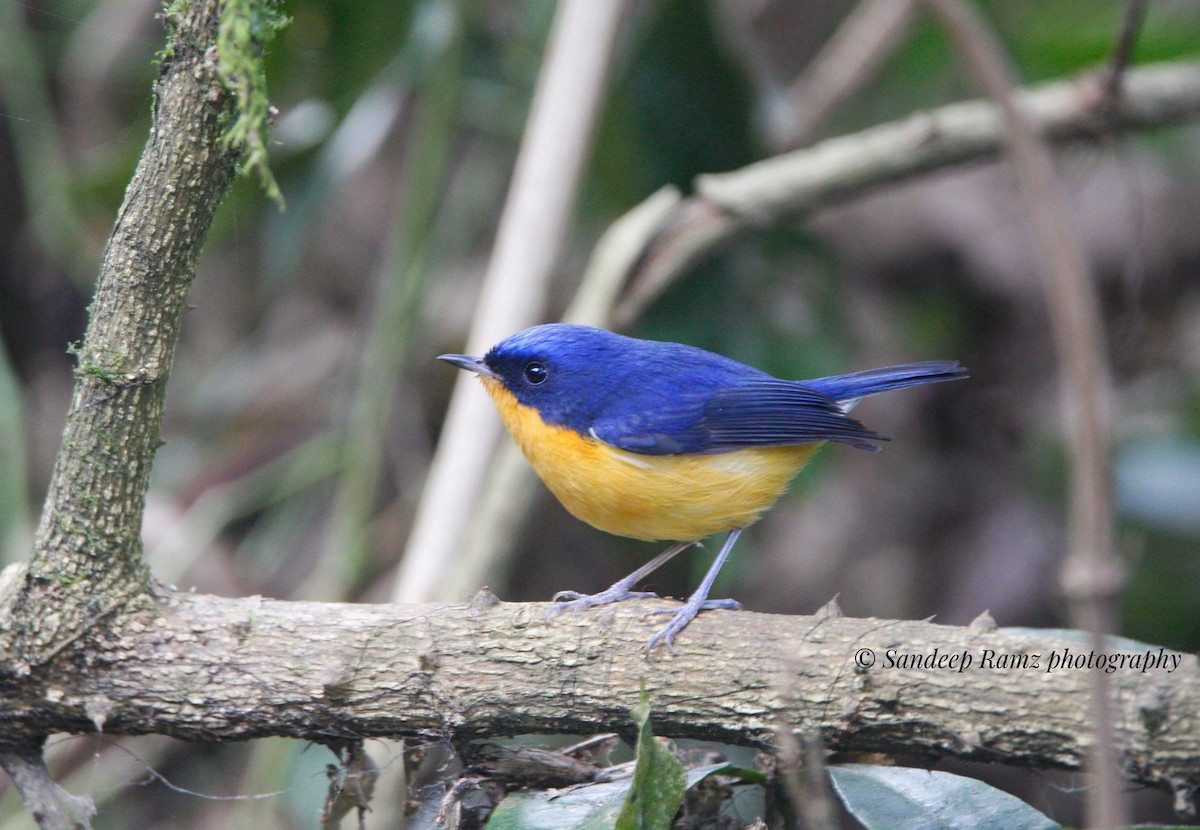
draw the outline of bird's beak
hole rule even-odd
[[[439,355],[438,359],[444,361],[460,368],[477,374],[486,378],[498,379],[498,375],[485,364],[482,358],[467,355],[451,354]]]

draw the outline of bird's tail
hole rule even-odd
[[[956,361],[948,360],[936,360],[882,368],[806,381],[803,385],[837,400],[846,411],[861,398],[881,392],[917,385],[961,379],[967,377],[967,369]]]

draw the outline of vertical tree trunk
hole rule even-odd
[[[35,542],[34,552],[12,606],[7,628],[0,629],[0,651],[18,658],[8,668],[27,671],[53,656],[131,600],[147,596],[150,577],[142,556],[140,532],[153,455],[159,444],[166,385],[196,263],[217,208],[237,172],[238,148],[230,148],[222,137],[239,104],[219,79],[217,50],[220,0],[201,0],[171,7],[165,15],[171,33],[154,92],[152,130],[105,251],[85,339],[72,349],[77,361],[75,391]]]

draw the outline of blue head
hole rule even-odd
[[[625,361],[623,342],[629,339],[606,331],[578,325],[548,324],[527,329],[511,336],[495,346],[483,358],[483,364],[522,404],[537,409],[547,423],[568,424],[590,420],[598,402],[613,385],[614,374],[623,374]]]
[[[651,392],[669,398],[694,396],[698,393],[761,372],[730,359],[686,345],[637,339],[578,324],[544,324],[516,333],[495,346],[482,358],[445,354],[441,359],[501,382],[523,405],[536,409],[546,423],[565,425],[586,433],[599,414],[624,401]]]
[[[646,341],[587,326],[564,323],[551,323],[518,332],[498,344],[484,356],[465,365],[456,355],[444,355],[442,359],[500,381],[523,405],[536,409],[544,421],[586,430],[597,414],[616,399],[628,397],[650,385],[670,393],[662,386],[680,383],[679,368],[695,364],[697,357],[718,357],[718,362],[726,362],[725,358],[683,345]]]

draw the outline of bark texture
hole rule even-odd
[[[218,80],[216,62],[218,0],[189,4],[179,17],[167,17],[173,32],[155,89],[152,130],[105,251],[85,340],[76,347],[76,384],[60,450],[35,539],[35,550],[7,615],[0,616],[0,653],[10,655],[0,674],[34,670],[126,603],[145,599],[150,578],[142,557],[140,530],[152,460],[159,443],[166,383],[195,265],[217,207],[235,176],[238,151],[224,146],[221,135],[237,104]]]
[[[1079,768],[1087,752],[1089,670],[1050,669],[1050,652],[1088,653],[1083,642],[1021,633],[888,620],[782,616],[726,611],[704,613],[682,634],[678,654],[645,657],[642,649],[658,621],[642,616],[664,602],[632,603],[544,620],[546,603],[502,603],[484,592],[470,605],[402,606],[288,602],[183,594],[163,596],[160,606],[125,615],[78,660],[58,663],[35,682],[0,689],[7,702],[4,730],[166,734],[190,740],[223,741],[275,735],[322,741],[404,735],[452,741],[527,733],[631,732],[630,710],[644,681],[649,694],[656,734],[768,747],[779,728],[798,733],[818,728],[831,750],[943,756],[1037,767]],[[1115,734],[1127,780],[1190,794],[1200,782],[1200,668],[1194,655],[1180,655],[1175,671],[1122,669],[1111,673]],[[899,661],[936,653],[944,665],[900,667]],[[961,672],[948,659],[971,654],[971,665]],[[1022,667],[999,667],[1004,660],[1026,662]],[[1117,643],[1111,650],[1139,653]]]

